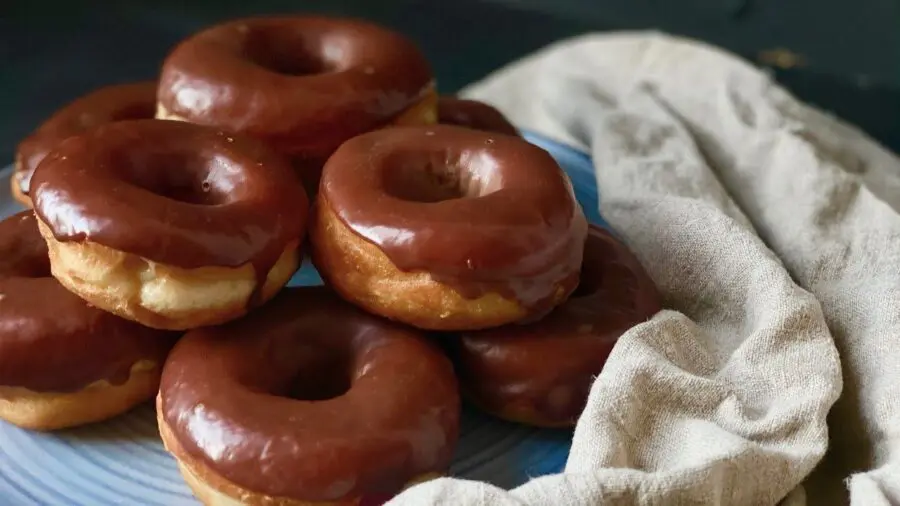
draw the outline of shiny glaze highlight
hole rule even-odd
[[[65,141],[46,158],[35,173],[33,189],[35,212],[59,241],[90,241],[156,262],[182,268],[254,266],[261,282],[287,246],[302,239],[309,203],[298,177],[286,160],[258,141],[187,123],[156,120],[139,120],[110,123]]]
[[[94,382],[105,381],[118,386],[126,381],[134,363],[145,360],[161,364],[178,334],[150,329],[92,307],[60,285],[51,275],[46,243],[39,233],[34,215],[30,210],[13,215],[0,223],[0,386],[25,388],[37,392],[65,393],[78,391]]]
[[[490,132],[511,135],[519,135],[518,131],[500,111],[485,103],[474,100],[462,99],[450,96],[440,96],[438,102],[438,120],[440,124],[460,126]]]
[[[441,126],[394,128],[364,134],[347,142],[331,157],[324,168],[319,197],[319,205],[328,205],[349,229],[375,245],[402,271],[423,271],[472,300],[490,291],[518,301],[534,319],[547,313],[561,291],[567,295],[577,285],[587,224],[581,208],[576,201],[568,178],[547,152],[517,137],[483,132],[460,127]]]
[[[606,231],[592,225],[585,244],[584,259],[579,287],[571,297],[542,320],[529,325],[513,325],[466,334],[454,345],[454,355],[463,388],[480,405],[491,412],[508,413],[530,413],[532,423],[553,426],[573,425],[583,409],[594,379],[600,372],[619,337],[632,327],[649,319],[661,309],[661,301],[655,285],[627,247]]]
[[[180,43],[165,60],[160,79],[158,98],[161,107],[187,121],[244,133],[263,139],[286,153],[316,159],[327,156],[343,141],[356,135],[382,126],[433,91],[433,79],[429,63],[413,42],[394,32],[363,21],[310,16],[252,18],[232,21],[206,29]]]
[[[224,326],[193,330],[178,344],[165,365],[160,392],[161,417],[186,451],[233,484],[267,496],[312,501],[327,501],[398,493],[411,478],[433,471],[442,472],[449,465],[458,434],[460,410],[456,382],[449,361],[417,331],[376,318],[340,300],[324,287],[288,288],[258,311]]]
[[[29,194],[30,183],[33,172],[46,155],[64,139],[94,127],[112,122],[133,119],[148,119],[154,117],[156,98],[156,82],[140,82],[103,87],[79,98],[57,111],[17,146],[15,180],[24,196]]]

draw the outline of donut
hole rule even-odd
[[[21,427],[34,430],[54,430],[103,420],[124,412],[136,405],[153,398],[158,388],[162,362],[174,342],[174,334],[147,328],[92,307],[62,287],[50,274],[47,246],[40,234],[32,211],[23,211],[0,222],[0,418]]]
[[[440,96],[438,102],[438,120],[440,124],[460,126],[484,131],[512,135],[519,135],[518,131],[500,111],[493,107],[480,101],[456,98],[452,96]]]
[[[294,157],[298,169],[306,181],[315,184],[324,161],[344,141],[364,132],[392,124],[430,124],[436,121],[436,93],[429,63],[413,42],[396,33],[364,21],[312,16],[242,18],[206,29],[180,43],[164,61],[159,84],[157,117],[198,123],[245,133],[265,140]]]
[[[15,173],[10,182],[13,196],[23,205],[30,207],[29,189],[32,174],[39,163],[60,141],[93,127],[111,122],[132,119],[154,118],[156,95],[156,82],[139,82],[129,84],[115,85],[101,88],[77,99],[56,112],[18,145],[15,157]]]
[[[661,299],[654,284],[632,253],[607,231],[591,226],[587,237],[579,286],[569,299],[540,321],[527,325],[518,325],[461,334],[459,339],[451,343],[451,352],[462,387],[468,399],[484,410],[504,419],[540,427],[572,427],[582,412],[595,377],[599,374],[619,337],[632,327],[649,319],[661,309]]]
[[[540,318],[568,296],[577,286],[587,225],[568,178],[547,152],[516,137],[492,134],[456,126],[437,125],[430,127],[396,127],[363,134],[343,144],[325,166],[310,225],[313,261],[325,281],[347,300],[385,317],[428,330],[473,330]]]
[[[269,304],[243,318],[223,325],[191,331],[178,343],[165,364],[157,401],[158,424],[166,449],[177,459],[182,475],[199,499],[207,505],[354,505],[377,498],[389,498],[409,484],[440,475],[448,468],[459,432],[460,401],[451,363],[435,345],[415,330],[374,317],[346,303],[322,286],[283,289]]]
[[[109,123],[63,141],[39,166],[32,179],[32,191],[39,228],[48,245],[52,274],[67,288],[97,307],[151,327],[176,331],[224,322],[239,316],[273,296],[297,270],[309,203],[298,177],[286,159],[258,141],[193,124],[150,119]]]

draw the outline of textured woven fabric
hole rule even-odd
[[[589,35],[562,42],[500,70],[463,93],[496,105],[519,126],[588,151],[594,159],[603,216],[638,256],[663,293],[667,310],[623,336],[594,385],[575,432],[571,454],[563,474],[537,478],[509,492],[486,484],[446,478],[415,486],[391,501],[391,506],[433,504],[485,505],[768,504],[900,504],[900,213],[900,160],[855,129],[797,101],[761,71],[730,54],[693,41],[652,33]]]

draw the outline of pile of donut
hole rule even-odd
[[[111,418],[155,396],[161,438],[197,497],[207,504],[358,504],[390,497],[407,486],[447,471],[459,432],[460,395],[498,417],[534,426],[569,427],[578,419],[590,387],[619,336],[661,309],[658,292],[633,255],[609,233],[588,224],[567,177],[547,152],[525,141],[498,111],[482,103],[438,96],[429,64],[414,44],[390,30],[357,20],[312,17],[242,19],[209,28],[179,43],[165,60],[157,82],[107,86],[59,110],[19,145],[11,191],[28,208],[0,224],[0,418],[33,431],[59,429]],[[308,253],[326,286],[284,288]]]

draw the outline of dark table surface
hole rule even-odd
[[[364,17],[402,31],[417,41],[431,60],[442,92],[451,92],[502,65],[558,39],[592,31],[652,28],[707,40],[755,60],[765,51],[785,48],[801,58],[800,66],[775,70],[776,77],[803,98],[856,123],[898,152],[900,147],[900,0],[857,0],[853,2],[817,0],[343,0],[318,1],[288,0],[229,0],[184,2],[171,0],[102,2],[46,0],[8,0],[0,12],[0,160],[11,160],[15,144],[52,111],[88,90],[106,84],[154,77],[167,51],[182,38],[202,27],[228,18],[265,13],[315,12]]]

